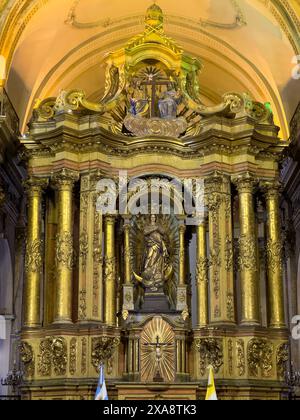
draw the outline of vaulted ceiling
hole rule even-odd
[[[143,31],[145,11],[152,1],[146,0],[0,0],[0,80],[2,63],[6,60],[5,81],[7,91],[20,117],[23,132],[31,115],[35,100],[57,95],[61,89],[77,88],[85,90],[91,99],[98,100],[104,89],[104,61],[108,52],[120,48],[131,37]],[[271,103],[282,138],[287,139],[289,135],[288,124],[300,99],[300,81],[292,78],[295,56],[300,55],[300,0],[158,0],[166,16],[165,27],[167,34],[181,44],[187,52],[203,60],[204,68],[200,77],[201,93],[204,101],[209,104],[218,102],[223,94],[230,91],[248,92],[258,101]]]

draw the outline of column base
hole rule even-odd
[[[245,326],[254,327],[252,326],[256,327],[260,327],[262,326],[261,322],[257,321],[241,321],[240,326]]]
[[[61,320],[57,319],[59,320],[54,320],[53,324],[51,325],[68,325],[73,324],[72,320],[65,320],[63,319]]]

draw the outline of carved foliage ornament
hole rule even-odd
[[[209,261],[207,258],[203,257],[199,257],[197,260],[196,271],[196,278],[198,283],[205,282],[209,281],[208,280],[208,276],[207,274],[209,266]]]
[[[239,376],[243,376],[245,373],[246,366],[245,355],[245,348],[244,341],[241,339],[237,341],[237,365]]]
[[[28,343],[24,341],[20,345],[20,352],[21,360],[24,370],[26,377],[30,377],[34,376],[35,368],[34,356],[34,352],[32,346]]]
[[[41,341],[40,345],[40,349],[38,369],[39,375],[44,376],[51,376],[52,366],[54,369],[54,371],[57,376],[62,376],[66,374],[67,362],[67,344],[65,338],[58,338],[52,337]]]
[[[76,371],[77,359],[77,340],[76,338],[72,338],[70,344],[70,352],[69,369],[70,373],[72,376],[75,375]]]
[[[56,263],[57,265],[61,264],[71,270],[73,269],[75,261],[75,255],[73,245],[73,235],[69,232],[63,232],[62,234],[58,234],[56,238]]]
[[[120,342],[120,338],[108,337],[105,336],[103,337],[92,338],[92,355],[91,353],[92,364],[97,372],[99,372],[100,366],[103,363],[111,359],[114,353],[115,349],[119,346]]]
[[[278,347],[277,352],[276,358],[277,368],[278,377],[280,378],[284,378],[287,368],[287,364],[289,360],[289,344],[287,343],[283,343]]]
[[[198,339],[195,344],[199,351],[200,355],[200,370],[201,376],[204,376],[207,368],[210,365],[212,365],[215,373],[218,373],[224,362],[223,353],[223,344],[221,339],[207,338],[205,339]]]
[[[273,355],[273,345],[265,339],[254,339],[249,342],[248,347],[248,362],[249,372],[251,376],[255,377],[259,377],[260,372],[263,377],[270,377],[273,367],[273,363],[272,359]]]
[[[26,245],[25,269],[27,273],[31,272],[33,273],[37,273],[41,272],[43,265],[43,248],[44,242],[41,240],[36,240],[32,242],[28,241]]]
[[[268,268],[275,274],[276,270],[280,270],[282,269],[283,259],[283,245],[281,241],[276,241],[268,240],[267,245],[267,250]]]
[[[239,240],[239,256],[238,260],[239,264],[239,267],[241,271],[257,271],[257,264],[256,245],[256,241],[254,237],[243,235],[242,234]]]

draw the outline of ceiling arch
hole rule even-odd
[[[28,0],[19,1],[0,1],[1,21],[0,55],[6,58],[7,90],[21,118],[23,131],[30,116],[35,99],[58,94],[60,89],[73,87],[84,88],[89,96],[95,98],[100,95],[104,85],[104,58],[109,51],[119,48],[131,37],[143,31],[143,20],[144,12],[151,2],[147,0],[133,0],[126,2],[119,0],[108,2],[101,0]],[[271,102],[283,138],[289,137],[288,124],[298,101],[299,82],[292,79],[292,59],[300,50],[299,0],[286,1],[279,0],[187,0],[183,3],[170,0],[161,0],[159,3],[166,13],[166,33],[182,45],[187,52],[200,58],[205,65],[200,79],[201,93],[208,102],[216,102],[227,91],[248,91],[258,100]]]

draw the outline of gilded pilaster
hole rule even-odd
[[[239,250],[239,267],[241,279],[241,298],[242,303],[241,316],[241,323],[245,325],[260,325],[260,319],[259,295],[258,256],[258,247],[255,223],[254,202],[254,194],[257,181],[248,174],[237,179],[236,180],[239,196],[239,211],[240,227]]]
[[[104,220],[105,228],[105,259],[104,282],[104,321],[107,325],[112,326],[116,326],[117,321],[116,306],[116,273],[115,242],[115,216],[106,216]]]
[[[279,210],[279,200],[280,184],[277,182],[263,184],[265,193],[267,212],[267,247],[268,293],[268,303],[269,323],[271,328],[282,328],[286,327],[284,308],[283,275],[283,245],[281,235],[281,226]]]
[[[54,178],[58,191],[58,225],[56,241],[56,267],[57,271],[56,292],[54,323],[72,323],[72,305],[73,283],[74,252],[73,243],[73,191],[74,183],[78,178],[77,174],[72,171],[63,169],[62,171],[56,174]]]
[[[197,267],[196,274],[197,296],[197,324],[199,327],[203,327],[207,326],[209,321],[208,318],[208,265],[207,252],[206,229],[206,221],[204,220],[199,222],[199,224],[197,227]]]
[[[103,322],[104,311],[103,308],[103,256],[104,255],[103,248],[103,217],[102,213],[98,211],[97,207],[97,203],[98,195],[96,191],[97,189],[97,183],[101,180],[102,176],[101,171],[97,171],[91,175],[91,182],[93,202],[93,214],[92,216],[94,220],[93,245],[93,298],[92,305],[93,309],[92,318],[94,320]]]
[[[102,280],[99,270],[95,270],[94,263],[96,263],[96,269],[101,264],[102,252],[102,228],[100,225],[99,216],[96,212],[95,191],[95,180],[93,175],[87,174],[81,176],[80,195],[80,224],[79,247],[79,270],[78,317],[80,322],[85,322],[93,320],[98,321],[102,321],[102,308],[98,299],[102,294],[102,288],[99,284],[99,278]]]
[[[43,263],[43,247],[44,243],[42,237],[41,215],[42,211],[41,206],[42,191],[46,184],[46,180],[35,178],[31,178],[26,183],[28,199],[28,216],[27,239],[26,249],[25,268],[26,276],[24,296],[24,326],[30,328],[36,328],[41,326],[41,310],[40,306],[41,294],[41,286]]]
[[[235,302],[233,272],[233,249],[232,226],[231,203],[231,184],[229,178],[217,173],[206,180],[205,188],[206,196],[206,201],[209,212],[209,236],[210,254],[209,258],[210,276],[210,322],[215,323],[235,323]]]
[[[131,228],[130,223],[130,219],[125,219],[124,228],[124,250],[125,270],[125,280],[124,282],[126,286],[131,285],[131,258],[130,237],[130,230]]]

